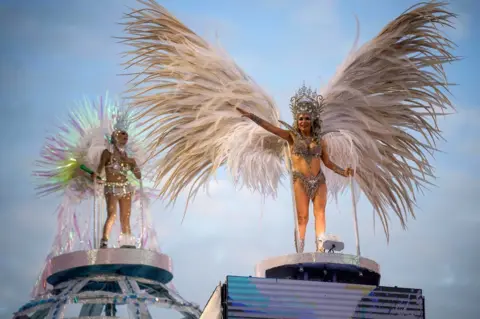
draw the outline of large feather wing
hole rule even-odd
[[[388,212],[390,208],[398,217],[403,227],[409,214],[414,216],[415,192],[428,184],[429,177],[434,176],[427,156],[435,150],[435,141],[441,137],[436,117],[452,107],[447,95],[448,83],[442,65],[457,60],[450,52],[454,44],[438,30],[451,25],[449,20],[455,16],[446,10],[443,3],[432,3],[414,6],[387,25],[377,37],[351,53],[330,82],[322,91],[325,104],[322,117],[323,130],[327,132],[338,131],[324,136],[333,149],[329,151],[334,160],[357,167],[356,181],[379,215],[388,238]],[[336,183],[330,178],[333,189],[340,190],[342,181]]]
[[[58,192],[64,192],[74,182],[75,189],[83,195],[90,194],[93,184],[80,169],[81,163],[93,170],[97,169],[102,152],[110,147],[108,140],[114,128],[115,123],[119,121],[118,116],[133,118],[133,113],[119,107],[117,102],[109,98],[107,93],[104,97],[100,97],[96,100],[85,99],[78,103],[77,107],[70,112],[67,121],[57,127],[57,131],[47,137],[42,149],[40,158],[34,162],[37,168],[33,173],[38,182],[37,193],[42,196]],[[136,159],[137,163],[145,168],[146,156],[142,142],[142,137],[136,124],[132,123],[129,128],[129,135],[128,151],[131,156]]]
[[[149,149],[157,160],[156,184],[162,183],[161,196],[173,203],[181,191],[190,186],[190,198],[214,175],[217,168],[226,165],[237,183],[266,195],[274,195],[281,177],[285,169],[282,163],[284,143],[277,137],[258,126],[248,119],[242,118],[235,108],[240,107],[252,112],[275,125],[280,125],[278,111],[270,97],[222,51],[211,46],[154,1],[139,1],[147,7],[127,15],[125,42],[134,48],[129,54],[134,56],[126,65],[142,69],[136,75],[131,105],[140,109],[149,135]]]
[[[100,123],[96,110],[92,108],[89,101],[85,99],[76,109],[71,111],[66,122],[56,127],[57,131],[47,137],[45,143],[42,148],[40,159],[35,161],[37,169],[32,173],[37,179],[37,194],[42,196],[58,192],[64,192],[74,184],[78,194],[83,196],[92,191],[92,183],[80,169],[80,165],[84,164],[89,167],[95,169],[94,165],[99,165],[94,163],[88,154],[95,145],[101,144],[102,150],[106,147],[104,131],[99,131]]]

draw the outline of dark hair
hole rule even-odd
[[[115,144],[116,142],[115,138],[115,134],[117,134],[123,132],[128,135],[128,133],[126,131],[122,130],[114,130],[111,135],[110,139],[112,144],[116,145]]]

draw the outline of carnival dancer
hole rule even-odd
[[[107,219],[104,225],[103,230],[100,248],[107,248],[109,237],[111,230],[116,218],[118,207],[120,212],[121,236],[127,237],[131,237],[130,217],[132,204],[132,198],[135,190],[131,182],[128,178],[128,173],[132,172],[137,179],[141,181],[141,172],[134,158],[128,158],[125,147],[128,141],[128,134],[125,127],[116,126],[111,136],[111,148],[103,150],[101,155],[100,162],[95,173],[92,174],[92,181],[98,181],[97,177],[105,171],[106,180],[104,183],[104,194],[107,206]]]
[[[140,1],[147,6],[128,14],[125,42],[133,47],[129,67],[141,68],[133,82],[131,105],[141,111],[142,119],[149,134],[149,146],[153,151],[151,157],[156,159],[156,183],[162,183],[160,196],[173,203],[184,189],[189,189],[188,200],[192,199],[200,188],[207,184],[219,167],[227,166],[237,185],[244,186],[265,196],[276,195],[279,182],[286,171],[290,176],[293,190],[297,252],[303,251],[310,201],[314,209],[317,251],[323,250],[327,193],[335,198],[352,180],[370,202],[381,221],[388,241],[390,212],[395,213],[404,229],[408,215],[414,216],[415,192],[427,185],[434,174],[427,156],[436,150],[435,143],[441,136],[436,117],[453,108],[448,96],[448,81],[442,66],[458,59],[450,53],[454,45],[441,31],[441,27],[450,26],[453,16],[442,3],[431,2],[414,6],[393,20],[374,38],[360,47],[356,45],[326,87],[318,91],[302,86],[291,100],[293,126],[280,121],[278,108],[270,97],[222,51],[210,45],[178,20],[164,8],[153,1]]]
[[[145,158],[143,138],[133,119],[134,113],[128,108],[124,108],[114,101],[109,99],[108,95],[104,98],[100,97],[97,101],[84,100],[76,109],[70,112],[68,121],[47,137],[41,152],[41,157],[36,162],[37,169],[33,172],[38,181],[37,192],[41,196],[62,192],[63,199],[57,210],[58,216],[57,232],[50,253],[47,258],[46,263],[32,294],[35,296],[46,292],[46,279],[51,258],[68,252],[106,247],[117,214],[115,205],[119,203],[121,230],[117,247],[124,245],[154,250],[158,249],[156,235],[151,223],[149,209],[149,198],[155,195],[145,179],[140,172],[140,167],[145,167]],[[93,215],[90,206],[87,210],[79,204],[90,199],[94,199]],[[102,219],[105,201],[107,205],[107,216],[106,221]],[[130,218],[133,207],[136,219],[132,226]],[[132,227],[137,235],[138,239],[132,234]],[[102,233],[102,222],[106,222]],[[92,169],[98,169],[96,174]]]

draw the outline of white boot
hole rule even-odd
[[[295,250],[296,249],[297,249],[297,253],[302,253],[304,252],[305,240],[299,238],[297,233],[295,230],[294,235]]]
[[[121,248],[136,248],[136,237],[131,234],[127,234],[121,233],[118,240],[119,246]]]
[[[303,253],[304,251],[305,241],[304,239],[297,239],[296,235],[294,238],[295,238],[295,248],[298,249],[297,253]],[[298,242],[296,241],[298,240]]]
[[[300,241],[299,246],[299,253],[303,253],[304,252],[305,240],[303,239],[298,240]]]
[[[325,251],[324,247],[323,246],[323,236],[319,236],[321,237],[316,238],[316,251],[319,252],[324,253]]]

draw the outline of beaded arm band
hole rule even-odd
[[[260,124],[264,121],[261,118],[256,115],[252,113],[250,116],[250,119],[257,124]]]
[[[332,170],[336,173],[345,177],[347,177],[346,174],[346,170],[341,168],[335,164],[333,163],[332,162],[333,167]]]

